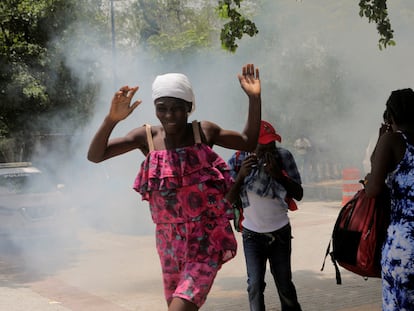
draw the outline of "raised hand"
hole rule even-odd
[[[261,92],[261,86],[259,73],[259,69],[255,68],[253,64],[248,64],[242,67],[242,75],[238,74],[238,78],[241,86],[242,88],[249,97],[252,96],[259,96]]]
[[[138,100],[131,105],[132,98],[138,89],[138,86],[132,87],[126,86],[122,86],[115,94],[112,100],[109,114],[109,118],[114,121],[120,121],[124,119],[130,115],[133,111],[142,101]]]

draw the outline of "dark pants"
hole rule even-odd
[[[281,303],[282,311],[300,311],[301,309],[297,299],[296,289],[292,281],[291,262],[291,226],[288,224],[282,228],[271,233],[257,233],[243,228],[243,241],[247,272],[248,293],[250,306],[250,311],[265,311],[264,299],[266,263],[269,259],[270,266],[270,270],[273,276],[277,289]]]

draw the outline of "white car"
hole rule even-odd
[[[67,206],[62,190],[62,186],[52,180],[39,169],[35,167],[29,162],[16,162],[12,163],[0,163],[0,238],[12,241],[14,243],[18,243],[32,238],[36,239],[40,237],[54,237],[61,232],[64,227],[66,218]]]

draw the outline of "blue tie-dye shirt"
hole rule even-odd
[[[278,182],[268,174],[265,171],[263,165],[263,159],[259,159],[257,166],[251,170],[250,174],[245,178],[243,186],[242,185],[240,196],[243,208],[249,206],[249,203],[246,191],[253,192],[258,195],[263,197],[267,197],[280,200],[281,204],[285,204],[288,209],[288,205],[285,201],[287,193],[286,189]],[[282,164],[282,169],[286,172],[289,177],[301,185],[301,178],[295,161],[291,152],[284,148],[280,147],[276,147],[276,149],[279,154]],[[252,153],[242,151],[238,151],[229,159],[228,164],[231,170],[231,174],[234,180],[235,179],[244,159]],[[275,159],[277,155],[275,152]]]

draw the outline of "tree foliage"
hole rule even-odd
[[[242,15],[239,11],[242,0],[219,0],[218,10],[219,16],[223,19],[230,19],[230,21],[224,24],[221,30],[220,38],[222,43],[222,47],[227,50],[231,52],[235,52],[238,46],[235,41],[242,38],[245,33],[251,37],[257,34],[258,30],[254,22]]]
[[[242,14],[240,9],[242,0],[219,0],[217,9],[221,18],[227,19],[231,20],[223,26],[221,30],[221,37],[222,48],[231,52],[235,52],[238,46],[236,43],[236,39],[241,39],[246,34],[250,36],[256,35],[259,31],[254,22]],[[374,22],[377,26],[377,30],[379,34],[379,38],[378,45],[381,50],[386,47],[395,45],[395,41],[393,39],[393,32],[388,15],[387,4],[387,0],[360,0],[359,5],[360,10],[359,15],[367,18],[369,23]]]
[[[380,49],[395,45],[395,41],[393,39],[393,32],[390,21],[388,16],[387,5],[386,0],[360,0],[359,4],[360,10],[359,15],[362,17],[366,17],[370,23],[372,22],[376,23],[378,32],[380,36],[379,40],[378,45]]]
[[[125,6],[120,14],[119,20],[123,21],[122,27],[117,27],[117,33],[124,37],[129,38],[125,43],[143,47],[150,51],[153,55],[159,57],[167,55],[171,53],[188,53],[212,46],[212,36],[219,28],[217,21],[217,17],[214,13],[214,7],[205,2],[200,5],[194,5],[192,1],[182,0],[167,1],[157,0],[139,0],[133,2],[129,5]],[[118,41],[118,44],[124,44]],[[128,20],[127,24],[124,20]]]
[[[72,122],[72,128],[65,130],[70,132],[79,124],[89,107],[87,99],[91,92],[83,92],[83,88],[90,88],[90,86],[80,85],[80,81],[72,72],[66,62],[68,41],[72,34],[70,25],[79,20],[79,15],[84,14],[84,20],[91,20],[97,24],[94,14],[100,10],[91,9],[90,3],[96,5],[100,1],[82,2],[81,10],[78,0],[42,0],[38,1],[22,0],[3,0],[0,5],[0,138],[12,139],[14,145],[27,145],[35,135],[42,135],[46,133],[62,131],[62,119],[68,123]],[[66,116],[60,120],[52,118],[58,110]]]
[[[111,54],[111,17],[115,17],[116,31],[116,49],[131,50],[135,47],[146,48],[158,59],[165,55],[171,62],[171,54],[183,57],[199,49],[212,46],[212,36],[220,28],[213,2],[206,3],[183,0],[166,1],[156,0],[120,1],[96,0],[38,0],[1,0],[0,4],[0,148],[7,141],[11,150],[32,141],[34,136],[71,133],[82,126],[92,114],[99,85],[102,63],[107,57],[93,59],[91,51],[100,50],[107,54]],[[110,11],[110,3],[115,7],[115,11]],[[0,161],[5,158],[0,149]]]

